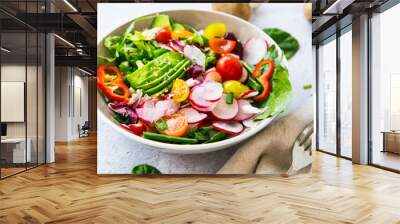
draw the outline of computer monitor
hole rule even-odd
[[[5,123],[1,123],[1,135],[2,137],[5,136],[3,137],[7,136],[7,124]]]

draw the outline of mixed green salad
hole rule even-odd
[[[103,43],[109,54],[100,56],[101,64],[99,64],[97,74],[98,88],[113,114],[113,118],[119,122],[122,127],[134,134],[149,139],[168,143],[189,144],[211,143],[237,135],[258,121],[271,117],[283,111],[290,100],[292,88],[289,80],[287,68],[282,64],[283,55],[278,54],[277,46],[260,38],[251,38],[247,40],[239,40],[236,34],[228,31],[224,23],[211,23],[202,30],[196,30],[188,24],[180,24],[168,15],[160,14],[151,16],[141,17],[133,21],[123,35],[107,36]],[[152,26],[143,30],[135,30],[135,23],[141,20],[152,20]]]

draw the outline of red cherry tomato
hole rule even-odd
[[[232,55],[227,54],[229,55],[224,55],[217,61],[216,68],[217,72],[220,73],[223,82],[229,80],[240,80],[240,79],[242,75],[242,66],[238,58]]]
[[[164,29],[159,30],[157,33],[155,38],[157,42],[165,44],[169,43],[167,42],[172,39],[171,34],[169,30],[164,28]]]
[[[211,49],[212,50],[217,53],[220,54],[225,54],[229,53],[234,49],[236,45],[236,41],[228,40],[221,38],[214,38],[209,41],[209,45]]]

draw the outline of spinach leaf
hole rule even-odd
[[[226,135],[222,136],[220,134],[216,136],[216,133],[219,133],[215,131],[212,126],[206,126],[208,127],[203,127],[190,129],[188,133],[188,137],[197,139],[200,142],[202,142],[206,143],[221,140]]]
[[[128,116],[123,116],[119,114],[114,113],[113,115],[112,113],[112,118],[122,124],[130,125],[129,124],[131,123]]]
[[[141,164],[139,165],[138,165],[133,168],[132,169],[131,173],[133,174],[140,175],[157,175],[162,173],[156,168],[150,165],[146,164]]]
[[[279,46],[283,51],[285,55],[288,60],[290,59],[296,54],[300,47],[298,42],[296,38],[295,38],[289,33],[283,30],[276,28],[266,28],[262,30],[269,35]]]
[[[206,143],[210,143],[218,141],[220,141],[225,138],[226,134],[227,133],[221,132],[217,132],[211,136],[210,139],[205,142]]]
[[[291,98],[292,92],[292,87],[289,78],[288,74],[288,70],[281,65],[278,65],[275,69],[274,73],[271,79],[271,83],[272,87],[269,98],[265,101],[264,101],[257,105],[258,107],[267,109],[264,112],[255,117],[255,120],[262,120],[275,115],[283,111],[288,105]]]

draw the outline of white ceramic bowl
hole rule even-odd
[[[239,144],[248,138],[256,134],[268,125],[274,118],[274,117],[258,122],[254,127],[248,128],[240,134],[222,141],[207,144],[185,145],[165,143],[146,139],[135,135],[127,131],[119,126],[118,122],[112,119],[111,114],[102,98],[98,93],[98,113],[99,117],[106,121],[114,130],[124,135],[129,139],[158,149],[165,152],[180,154],[193,154],[210,152],[222,149]],[[226,24],[228,32],[233,32],[242,42],[254,37],[264,39],[270,44],[276,44],[270,37],[257,27],[237,17],[224,13],[214,11],[198,10],[191,10],[171,10],[157,12],[160,14],[167,14],[174,18],[177,22],[190,25],[198,30],[204,29],[208,24],[218,22]],[[131,22],[129,22],[120,26],[107,35],[122,35]],[[141,21],[135,24],[135,29],[140,30],[150,27],[151,20],[147,20],[145,21]],[[103,45],[103,39],[98,44],[97,49],[98,55],[108,55],[107,51]],[[285,56],[283,59],[282,64],[287,67],[287,62]],[[277,46],[279,55],[283,55],[281,49]]]

